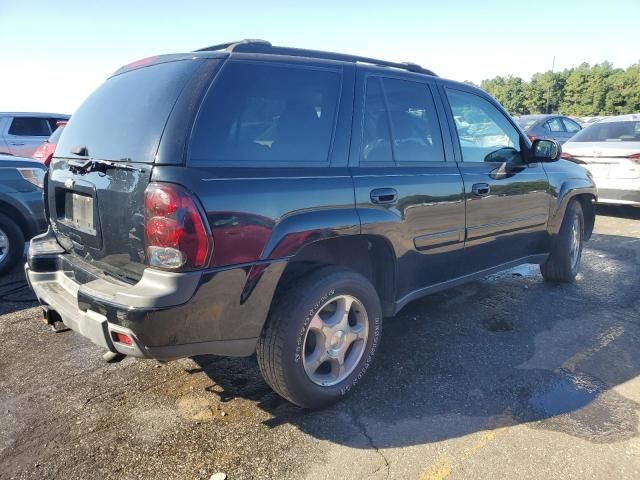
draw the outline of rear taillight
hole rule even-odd
[[[538,137],[534,135],[529,135],[528,133],[527,137],[529,138],[531,142],[535,141]]]
[[[631,160],[640,162],[640,153],[634,153],[636,154],[629,155],[627,158]]]
[[[168,269],[191,269],[205,266],[212,246],[212,241],[202,217],[192,196],[185,190],[177,185],[152,183],[146,187],[144,198],[145,214],[145,250],[147,262],[150,266]]]

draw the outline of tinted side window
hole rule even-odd
[[[380,78],[376,77],[370,77],[367,82],[366,86],[365,109],[363,127],[363,145],[361,155],[361,161],[369,161],[388,162],[393,161],[389,124],[384,95],[382,90]]]
[[[326,162],[328,158],[335,124],[340,85],[340,74],[332,71],[300,67],[253,63],[231,62],[224,67],[208,95],[199,115],[192,140],[191,161],[260,162]]]
[[[567,118],[563,118],[562,120],[565,126],[566,131],[569,133],[575,133],[581,130],[581,127],[575,122],[574,121]]]
[[[501,111],[488,101],[478,95],[456,90],[447,89],[447,96],[454,117],[464,162],[501,162],[520,163],[522,159],[520,145],[520,137],[518,132]]]
[[[49,126],[46,120],[47,119],[35,117],[15,117],[13,120],[8,133],[12,135],[23,136],[50,136],[50,131]]]
[[[393,149],[395,161],[402,162],[444,161],[444,153],[439,125],[434,103],[427,85],[412,81],[384,78],[383,83],[387,99],[393,139]]]
[[[560,119],[558,118],[553,118],[547,122],[547,126],[551,132],[564,132],[564,127]]]

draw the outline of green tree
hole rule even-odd
[[[529,82],[524,82],[521,78],[510,76],[498,77],[481,81],[480,87],[496,98],[511,114],[536,113],[560,113],[577,116],[610,115],[640,112],[640,63],[634,64],[625,70],[613,68],[611,62],[605,62],[592,66],[584,63],[577,67],[559,72],[548,72],[534,74]]]
[[[507,111],[513,115],[524,113],[524,85],[521,78],[512,76],[504,77],[499,76],[489,80],[484,80],[481,84],[481,88],[486,91],[500,102]]]

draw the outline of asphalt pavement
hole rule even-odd
[[[581,272],[574,285],[545,284],[536,266],[524,266],[416,301],[385,323],[377,360],[364,381],[349,399],[322,411],[304,411],[277,397],[261,379],[255,358],[233,359],[205,356],[162,364],[128,358],[117,364],[104,363],[100,349],[73,332],[53,333],[40,321],[41,314],[25,284],[21,269],[0,279],[0,479],[27,478],[209,479],[215,472],[225,472],[229,480],[262,478],[295,479],[349,478],[440,479],[640,478],[640,440],[637,433],[640,400],[640,209],[600,208],[595,233],[584,252]]]

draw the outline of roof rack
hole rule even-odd
[[[392,62],[366,57],[337,53],[305,49],[274,46],[268,41],[257,39],[245,39],[240,41],[230,42],[198,49],[197,52],[206,51],[219,51],[252,53],[256,53],[297,56],[333,60],[356,63],[364,63],[378,66],[382,66],[401,69],[413,72],[425,74],[433,76],[437,76],[433,71],[424,68],[417,64],[408,62]]]

